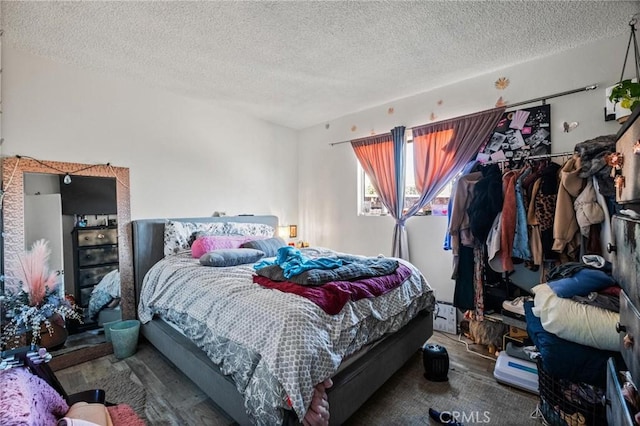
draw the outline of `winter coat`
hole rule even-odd
[[[584,179],[579,176],[580,172],[580,161],[579,157],[575,156],[563,165],[560,174],[560,185],[559,185],[554,219],[553,232],[554,243],[551,250],[561,253],[566,253],[571,260],[577,258],[579,247],[579,240],[578,225],[574,208],[574,201],[582,191],[584,184]]]
[[[497,214],[502,210],[503,203],[502,176],[498,165],[494,164],[486,167],[482,170],[483,176],[475,185],[472,199],[467,210],[469,217],[470,229],[477,243],[484,244]]]
[[[574,205],[577,223],[583,236],[588,238],[591,224],[600,224],[605,217],[602,207],[598,203],[596,197],[596,193],[591,179],[588,179],[585,187],[575,200]]]

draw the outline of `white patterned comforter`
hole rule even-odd
[[[380,297],[347,303],[339,315],[329,315],[309,300],[299,296],[264,288],[252,282],[254,271],[251,265],[220,268],[202,266],[187,253],[167,257],[152,267],[145,277],[139,305],[139,317],[143,323],[149,322],[156,313],[173,322],[221,368],[224,374],[231,374],[239,392],[243,395],[247,412],[254,422],[260,424],[276,424],[281,422],[284,409],[293,408],[301,420],[312,400],[314,386],[335,374],[342,360],[366,344],[398,330],[424,309],[432,310],[434,298],[431,288],[416,268],[407,263],[413,274],[403,285]],[[339,253],[324,249],[303,249],[304,255],[310,257],[334,255]]]

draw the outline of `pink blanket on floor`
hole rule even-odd
[[[397,287],[411,275],[411,271],[407,266],[400,264],[393,274],[352,281],[336,281],[313,287],[301,285],[287,281],[273,281],[268,278],[257,275],[253,275],[253,282],[265,287],[299,295],[306,298],[320,306],[327,314],[334,315],[340,312],[346,303],[350,300],[356,301],[365,298],[371,298],[385,294]]]

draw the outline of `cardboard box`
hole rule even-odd
[[[437,330],[452,334],[457,334],[457,309],[451,304],[444,302],[437,301],[433,312],[434,318],[434,330]]]
[[[513,337],[508,334],[510,333],[507,333],[503,335],[502,349],[506,349],[507,344],[508,342],[512,342],[512,344],[519,347],[524,346],[531,346],[534,344],[528,336],[520,337]]]
[[[509,336],[513,338],[520,339],[522,339],[528,337],[527,331],[517,327],[513,326],[509,326]]]

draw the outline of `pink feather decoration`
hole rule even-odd
[[[38,306],[43,302],[47,292],[52,293],[58,286],[57,275],[56,271],[50,272],[48,262],[51,251],[48,245],[48,241],[42,239],[33,243],[31,250],[19,255],[17,259],[17,264],[13,272],[15,278],[21,281],[22,285],[22,290],[29,295],[29,306]]]

